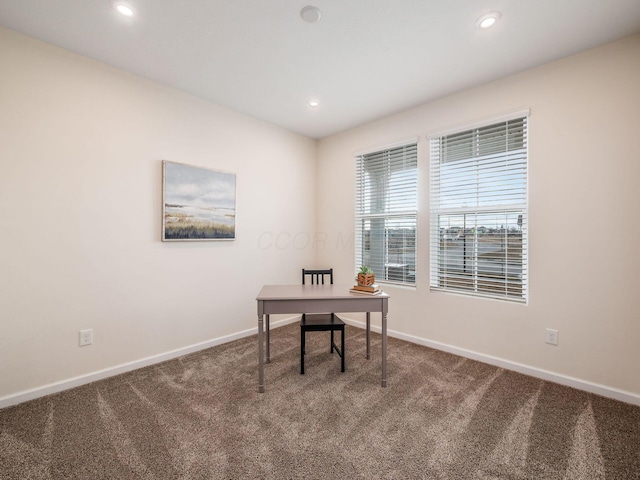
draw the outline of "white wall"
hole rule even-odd
[[[318,190],[332,189],[333,194],[318,206],[318,231],[330,238],[353,238],[354,224],[354,205],[355,152],[385,145],[419,135],[419,188],[418,276],[416,289],[385,287],[392,296],[388,327],[397,336],[436,344],[544,376],[546,372],[588,386],[603,387],[629,401],[640,401],[640,346],[640,215],[637,210],[640,204],[640,36],[635,36],[476,88],[380,120],[318,142]],[[429,291],[429,254],[428,223],[429,200],[427,135],[432,132],[504,114],[525,107],[530,107],[530,302],[523,305]],[[339,281],[350,281],[355,267],[353,243],[328,242],[318,253],[318,261],[342,266]],[[546,326],[559,329],[559,345],[555,347],[544,343]]]
[[[0,312],[0,403],[29,397],[24,392],[167,352],[257,328],[255,297],[263,283],[298,283],[300,267],[313,264],[315,254],[308,238],[314,235],[314,196],[316,141],[284,130],[8,30],[0,29]],[[162,159],[237,173],[237,240],[227,242],[161,243]],[[78,330],[94,328],[94,345],[78,347]]]

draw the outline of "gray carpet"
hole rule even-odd
[[[272,331],[272,363],[265,366],[266,394],[257,394],[257,342],[254,336],[0,411],[0,479],[18,479],[478,479],[640,479],[640,408],[394,339],[389,339],[389,387],[380,388],[380,335],[372,334],[372,360],[366,361],[364,331],[347,326],[347,371],[341,375],[337,354],[328,354],[328,332],[309,333],[305,376],[299,374],[299,327],[295,324]]]

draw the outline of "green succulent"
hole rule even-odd
[[[373,271],[367,266],[361,266],[360,271],[359,273],[364,275],[369,274],[373,274]]]

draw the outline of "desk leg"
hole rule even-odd
[[[366,312],[366,359],[370,359],[370,312]]]
[[[263,347],[264,349],[263,340],[263,316],[259,314],[258,321],[258,357],[259,375],[259,393],[263,393],[265,389],[264,388],[264,368]]]
[[[383,312],[382,317],[382,380],[381,384],[383,388],[387,386],[387,314]]]
[[[266,314],[266,363],[270,363],[270,318],[269,314]]]

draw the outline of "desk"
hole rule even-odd
[[[264,334],[263,329],[264,319],[266,315],[266,363],[270,363],[269,315],[274,314],[348,312],[366,312],[367,358],[370,358],[369,346],[370,340],[370,312],[382,312],[382,387],[386,387],[387,379],[386,363],[387,335],[388,294],[370,295],[350,293],[351,285],[265,285],[257,297],[258,329],[258,338],[259,392],[264,392]]]

